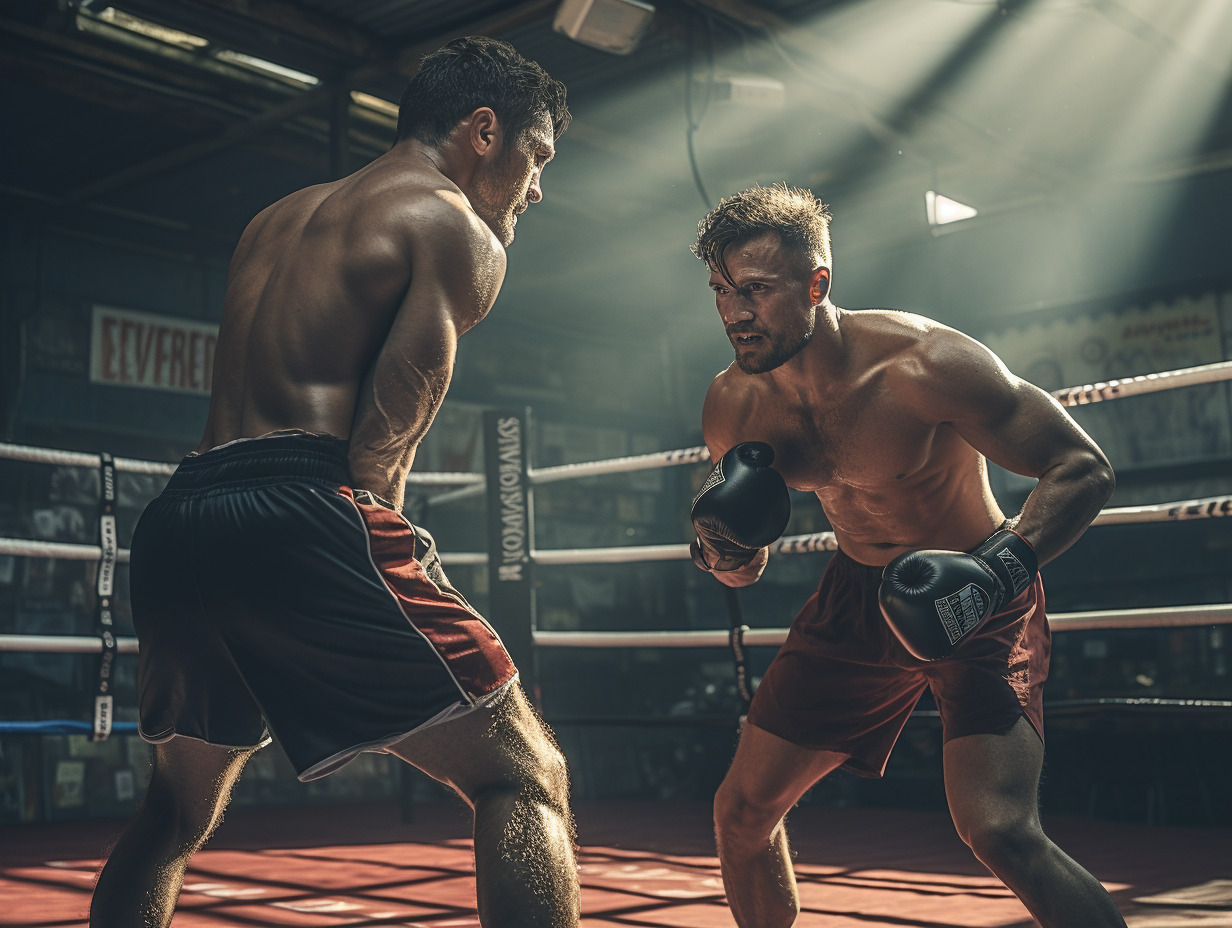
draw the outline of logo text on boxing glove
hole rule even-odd
[[[975,584],[971,583],[954,593],[935,601],[936,612],[950,643],[954,644],[979,624],[985,616],[989,602],[988,594]]]

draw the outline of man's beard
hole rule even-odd
[[[472,198],[477,211],[488,225],[504,247],[508,247],[514,239],[514,228],[516,224],[515,211],[518,204],[516,197],[511,195],[512,186],[508,177],[498,169],[504,166],[503,162],[497,169],[479,179]]]
[[[744,356],[737,350],[735,359],[738,366],[746,374],[761,374],[775,369],[785,363],[797,354],[810,342],[815,330],[815,324],[810,324],[804,333],[788,333],[772,339],[762,333],[757,333],[770,344],[769,353],[761,356]],[[741,334],[737,331],[731,334]]]

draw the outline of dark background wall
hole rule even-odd
[[[123,11],[207,38],[213,44],[185,59],[115,28],[103,4],[46,1],[0,6],[0,441],[172,461],[195,445],[205,418],[205,396],[90,382],[91,313],[96,305],[216,324],[231,250],[248,217],[289,191],[354,170],[390,144],[391,123],[336,101],[352,89],[394,100],[420,55],[458,33],[501,34],[569,84],[575,118],[544,178],[545,200],[520,221],[507,280],[493,314],[463,340],[451,394],[419,460],[428,469],[479,470],[476,417],[489,406],[533,407],[535,466],[696,446],[705,386],[731,358],[698,262],[688,252],[700,216],[720,197],[755,182],[785,181],[813,188],[834,210],[834,300],[843,307],[892,307],[921,313],[989,341],[1013,369],[1048,389],[1191,364],[1167,333],[1138,340],[1150,350],[1079,354],[1053,376],[1036,361],[1081,335],[1125,348],[1132,320],[1206,319],[1193,364],[1232,356],[1232,278],[1226,217],[1232,202],[1232,122],[1229,118],[1232,20],[1225,3],[1130,0],[1080,6],[1045,1],[901,6],[882,2],[661,3],[644,43],[628,58],[584,48],[551,30],[552,3],[420,3],[395,13],[345,2],[128,4]],[[1056,704],[1045,801],[1059,809],[1119,817],[1202,821],[1231,814],[1222,791],[1184,790],[1176,781],[1187,767],[1204,776],[1226,762],[1226,714],[1098,710],[1077,701],[1105,698],[1229,699],[1229,635],[1212,628],[1059,634],[1049,696]],[[726,652],[552,650],[538,657],[544,711],[557,725],[582,795],[706,796],[732,751],[736,695]],[[1224,521],[1095,528],[1046,574],[1054,611],[1230,601],[1232,550]],[[1229,386],[1225,383],[1076,410],[1078,421],[1108,445],[1120,478],[1115,506],[1227,494],[1232,452]],[[724,628],[730,615],[718,588],[685,562],[539,569],[539,625],[555,629]],[[704,466],[552,485],[537,496],[539,548],[678,543],[687,538],[687,502]],[[27,770],[30,792],[9,799],[12,817],[109,813],[126,806],[114,774],[142,770],[139,746],[87,747],[3,738],[11,769]],[[91,542],[93,478],[74,469],[0,461],[0,536]],[[90,565],[0,555],[0,633],[89,632]],[[0,718],[83,717],[93,666],[86,657],[1,655]],[[817,791],[818,801],[940,803],[937,725],[925,712],[910,724],[886,785],[840,780]],[[826,555],[779,557],[763,582],[741,596],[749,625],[784,627],[817,580]],[[484,548],[482,501],[432,505],[432,492],[414,492],[407,510],[436,534],[445,553]],[[768,75],[783,84],[782,108],[739,107],[714,98],[729,73]],[[232,48],[320,76],[313,88],[220,69],[211,53]],[[56,765],[80,756],[97,782],[82,805],[53,806]],[[976,206],[976,219],[931,229],[923,213],[928,188]],[[310,795],[329,800],[394,787],[379,765]],[[268,759],[252,801],[310,797]],[[158,480],[129,477],[121,487],[124,539]],[[816,502],[797,494],[791,533],[827,528]],[[479,604],[487,604],[484,571],[460,566],[450,574]],[[999,472],[993,482],[1006,507],[1018,506],[1030,486]],[[1089,755],[1115,759],[1127,743],[1146,751],[1087,774]],[[120,685],[132,718],[133,662],[123,660]],[[753,649],[752,670],[759,677],[773,649]]]

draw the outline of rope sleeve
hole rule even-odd
[[[111,733],[114,713],[114,699],[112,691],[114,663],[117,651],[112,610],[112,601],[118,549],[115,512],[117,495],[115,461],[111,454],[105,452],[100,455],[99,556],[97,576],[96,632],[101,640],[102,650],[98,666],[98,682],[94,703],[92,741],[105,741]]]

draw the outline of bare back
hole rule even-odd
[[[1017,472],[1038,476],[1045,458],[1074,437],[1055,433],[1057,419],[1048,395],[1011,375],[985,347],[953,330],[911,314],[874,310],[837,312],[841,334],[841,366],[814,380],[746,374],[733,366],[714,379],[702,417],[705,436],[713,457],[740,441],[763,440],[776,449],[775,465],[792,488],[817,494],[842,549],[863,564],[884,565],[903,551],[927,547],[968,550],[986,537],[1005,519],[988,485],[986,455]],[[1044,423],[1025,444],[1021,433]]]
[[[201,451],[240,438],[294,429],[352,439],[352,468],[372,491],[401,499],[400,475],[404,478],[418,443],[443,398],[453,368],[455,338],[481,318],[492,305],[505,271],[504,250],[461,192],[412,146],[399,146],[348,178],[295,192],[259,214],[245,231],[232,261],[215,363],[214,388]]]

